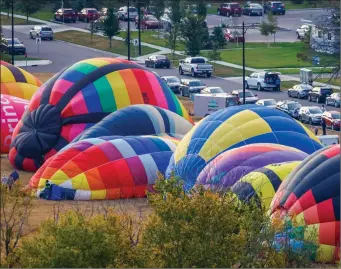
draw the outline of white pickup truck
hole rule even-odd
[[[191,76],[195,77],[198,75],[205,75],[210,78],[213,72],[213,67],[211,64],[207,64],[206,59],[203,57],[189,57],[184,60],[181,60],[179,64],[179,74],[182,75],[186,73],[190,74]]]

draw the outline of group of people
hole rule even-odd
[[[4,174],[1,180],[1,184],[8,188],[10,190],[11,190],[16,181],[19,179],[19,172],[18,174],[17,170],[14,170],[8,177]]]

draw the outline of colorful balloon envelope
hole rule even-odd
[[[302,161],[309,155],[294,148],[276,144],[250,144],[224,152],[219,155],[208,164],[201,172],[198,177],[196,184],[214,190],[226,190],[230,188],[239,180],[251,172],[270,164],[277,163],[295,161]]]
[[[340,145],[336,145],[330,147],[324,148],[311,155],[302,162],[288,177],[281,185],[274,197],[270,207],[273,221],[278,224],[280,220],[290,218],[291,222],[291,229],[303,231],[297,234],[296,240],[311,240],[318,243],[318,247],[316,260],[322,262],[334,262],[340,260]]]
[[[47,160],[47,161],[36,173],[31,179],[29,183],[30,188],[38,188],[38,195],[43,198],[55,200],[69,199],[76,200],[115,199],[123,198],[144,197],[148,189],[152,187],[157,177],[158,171],[162,174],[165,172],[171,156],[176,147],[172,141],[158,137],[146,136],[136,137],[132,136],[128,137],[119,137],[105,137],[85,139],[74,143],[70,145]],[[45,188],[47,179],[53,188]]]
[[[231,191],[237,196],[240,201],[247,202],[251,201],[255,202],[266,211],[269,209],[272,200],[281,183],[283,182],[292,171],[294,169],[302,162],[300,161],[294,161],[292,162],[274,163],[255,170],[251,172],[244,176],[239,180],[231,187]]]
[[[53,155],[70,142],[82,132],[100,121],[112,112],[134,104],[148,104],[157,106],[174,112],[190,121],[188,113],[177,98],[168,87],[162,79],[138,64],[124,60],[113,58],[95,58],[79,62],[63,70],[44,84],[34,96],[30,102],[27,112],[15,130],[9,157],[11,162],[16,168],[31,171],[38,169],[47,158]]]
[[[175,113],[159,107],[148,105],[132,105],[112,113],[107,116],[94,126],[86,130],[73,140],[73,142],[85,139],[105,136],[120,135],[118,136],[139,135],[151,135],[168,136],[177,139],[182,139],[184,135],[190,131],[193,126],[189,121]]]
[[[8,153],[12,138],[12,135],[15,127],[21,118],[25,110],[28,105],[28,101],[17,97],[1,94],[1,153]]]
[[[30,100],[34,94],[42,84],[42,82],[28,72],[20,68],[14,66],[6,62],[2,61],[1,62],[0,82],[1,94],[4,94],[28,100]]]
[[[283,145],[295,148],[309,154],[314,152],[322,147],[320,141],[304,125],[293,119],[285,113],[275,109],[254,105],[241,105],[220,110],[206,117],[189,132],[179,144],[172,158],[170,165],[167,171],[167,176],[173,173],[185,181],[186,188],[189,189],[195,184],[197,177],[203,168],[213,159],[222,152],[250,144],[259,143],[271,143]]]

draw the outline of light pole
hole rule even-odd
[[[141,4],[139,0],[138,5],[138,53],[140,57],[142,53],[141,50],[141,13],[140,15],[141,11]]]
[[[128,0],[127,5],[127,10],[128,22],[128,26],[127,30],[128,34],[127,38],[128,48],[128,59],[130,62],[130,10],[129,12],[130,5],[129,0]]]
[[[11,10],[12,14],[11,24],[11,28],[12,44],[11,51],[12,65],[14,65],[14,0],[12,0]]]
[[[248,29],[253,26],[254,26],[254,24],[248,25],[249,26],[245,28],[245,24],[243,20],[242,27],[242,41],[243,45],[242,50],[242,55],[243,73],[243,104],[247,103],[246,102],[245,99],[245,34]]]

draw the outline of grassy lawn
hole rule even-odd
[[[333,62],[335,56],[318,53],[310,49],[306,49],[302,42],[295,42],[293,43],[274,43],[269,47],[264,43],[247,43],[245,48],[251,48],[245,50],[246,66],[256,68],[262,69],[283,68],[297,68],[306,67],[308,63],[301,61],[296,58],[297,53],[305,53],[309,57],[317,55],[320,56],[321,65],[324,65],[325,62]],[[222,60],[228,62],[241,65],[242,63],[242,48],[238,48],[233,50],[225,50],[221,52],[221,56]]]
[[[107,38],[97,35],[93,35],[92,43],[91,40],[90,35],[91,34],[77,31],[65,31],[63,32],[55,33],[55,39],[56,39],[72,43],[89,47],[122,55],[127,56],[127,50],[128,48],[126,43],[122,41],[112,40],[112,48],[109,48],[109,42]],[[142,46],[142,55],[150,54],[158,51],[149,47]],[[131,57],[138,57],[135,54],[135,49],[131,43]]]
[[[215,64],[211,62],[210,63],[214,65],[214,76],[221,77],[241,77],[242,75],[242,70],[240,69],[233,68],[224,66],[219,64]],[[171,60],[173,68],[174,67],[178,67],[180,58],[181,59],[183,59],[187,56],[178,55],[176,53],[173,57],[173,54],[166,54],[167,57]],[[246,75],[248,75],[252,73],[246,70]]]
[[[26,19],[14,18],[14,25],[39,25],[40,23],[29,21],[27,23]],[[11,16],[9,17],[6,15],[1,15],[0,21],[1,21],[0,25],[4,26],[9,25],[11,25],[12,18]]]
[[[163,47],[167,47],[166,40],[165,38],[160,35],[160,37],[158,37],[158,32],[155,30],[144,30],[142,31],[141,32],[141,41],[147,43]],[[185,50],[185,46],[179,42],[178,42],[176,50],[180,51],[184,51]],[[138,32],[136,31],[132,32],[131,33],[131,39],[139,38],[138,37]],[[124,38],[126,38],[126,34],[128,34],[124,31],[121,31],[118,36]]]
[[[328,84],[333,85],[340,86],[340,78],[332,78],[334,79],[326,78],[317,78],[319,79],[315,79],[314,81]]]
[[[269,71],[275,71],[279,72],[284,75],[296,74],[300,74],[300,68],[289,68],[291,69],[285,68],[273,68],[270,70],[269,68]],[[305,67],[308,69],[312,70],[313,74],[327,73],[331,73],[332,71],[332,69],[331,68],[327,68]],[[266,68],[265,70],[267,70]]]
[[[295,4],[293,3],[289,0],[285,1],[281,1],[285,4],[286,10],[298,9],[313,8],[316,6],[310,4],[306,1],[305,0],[303,4]],[[217,9],[222,3],[229,2],[227,1],[207,1],[211,6],[207,11],[208,14],[217,14]],[[325,1],[318,1],[317,3],[317,7],[325,7],[326,5],[327,4],[323,2]],[[240,0],[235,0],[232,2],[238,2],[243,7],[246,3],[248,1]],[[256,1],[252,1],[252,3],[257,3],[262,4],[262,2],[261,0],[254,0]],[[266,3],[269,1],[264,0],[263,2]]]
[[[295,81],[281,81],[281,91],[290,89],[291,88],[295,85],[299,84],[301,82]]]
[[[7,62],[11,63],[12,59],[11,55],[2,53],[0,55],[0,59]],[[15,55],[14,58],[15,61],[22,61],[26,60],[25,56],[23,55]],[[38,58],[27,57],[27,61],[34,60],[42,60]]]
[[[53,19],[53,17],[54,13],[50,10],[41,10],[29,16],[30,17],[43,20],[48,21],[52,19]],[[21,11],[17,10],[15,10],[15,14],[22,15],[24,15]]]

